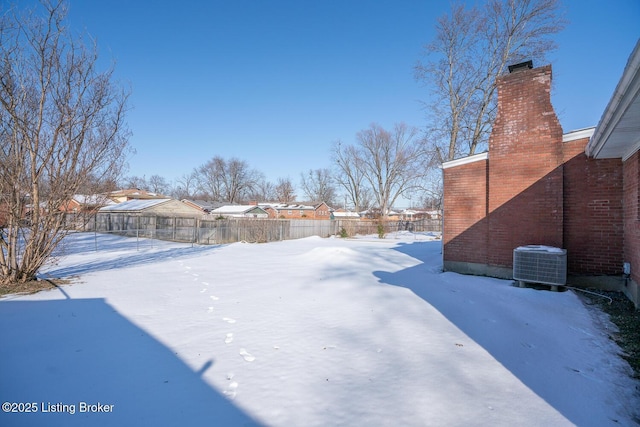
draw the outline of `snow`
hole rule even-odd
[[[311,238],[273,243],[200,246],[81,233],[70,236],[46,276],[72,278],[73,284],[31,295],[6,297],[0,300],[0,402],[31,403],[38,413],[0,413],[0,426],[210,425],[323,426],[332,425],[359,426],[490,425],[494,426],[635,425],[639,396],[629,366],[618,356],[620,349],[608,337],[615,328],[601,311],[584,305],[573,291],[553,292],[514,287],[511,281],[441,272],[441,242],[428,234],[398,232],[381,239],[370,235],[359,239]]]
[[[565,250],[560,248],[542,245],[529,245],[525,246],[516,247],[516,251],[525,252],[539,252],[556,253],[561,254],[565,253]]]
[[[130,211],[137,211],[147,209],[163,203],[166,203],[172,199],[134,199],[119,203],[106,206],[100,209],[101,212]]]

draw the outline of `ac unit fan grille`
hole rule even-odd
[[[553,285],[566,285],[567,266],[566,261],[566,250],[557,251],[537,250],[530,247],[519,248],[514,250],[513,275],[514,279],[524,282],[539,283]]]

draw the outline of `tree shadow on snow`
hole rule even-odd
[[[0,347],[0,402],[35,403],[37,413],[0,413],[0,426],[101,426],[130,425],[147,426],[210,425],[231,426],[258,425],[260,424],[207,384],[200,376],[216,361],[210,358],[203,361],[202,367],[194,371],[177,357],[172,351],[122,316],[104,300],[96,298],[37,301],[0,301],[0,328],[3,343]],[[81,401],[93,405],[113,405],[110,412],[97,413],[81,412]],[[66,411],[53,413],[55,409]]]
[[[196,246],[192,247],[168,247],[163,250],[150,251],[144,250],[137,252],[124,251],[119,255],[110,258],[106,257],[91,261],[82,263],[82,262],[66,267],[55,268],[51,267],[44,271],[43,276],[47,278],[64,278],[93,272],[123,268],[159,262],[188,256],[192,256],[212,251],[218,250],[221,246]]]

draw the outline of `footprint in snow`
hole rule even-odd
[[[208,311],[206,312],[211,313],[212,313],[214,309],[214,307],[210,306],[209,308],[208,306]]]
[[[225,343],[228,344],[232,343],[233,341],[233,333],[227,333],[225,339]]]
[[[226,317],[225,316],[222,320],[230,324],[232,324],[236,322],[236,320],[231,318]]]
[[[209,286],[209,283],[207,282],[203,282],[205,281],[201,282],[201,284],[205,286]]]
[[[235,398],[235,397],[237,393],[238,383],[234,381],[229,384],[229,389],[224,391],[223,393],[228,397],[231,399]]]
[[[256,358],[245,350],[247,349],[241,348],[239,354],[243,357],[245,361],[250,362],[254,361],[255,359]]]
[[[208,289],[204,288],[199,292],[202,293],[206,292],[206,290]]]
[[[214,301],[218,301],[219,299],[219,297],[212,295],[211,294],[210,299]]]

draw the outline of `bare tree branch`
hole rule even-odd
[[[318,169],[314,170],[309,170],[307,174],[301,173],[301,187],[308,201],[317,202],[324,202],[331,206],[335,203],[336,197],[336,190],[331,172],[327,169]]]
[[[489,0],[483,9],[475,7],[467,8],[462,4],[454,4],[450,14],[438,19],[436,38],[425,47],[427,61],[418,63],[415,67],[415,77],[431,89],[433,101],[427,104],[428,114],[427,137],[431,146],[430,150],[441,162],[472,154],[486,146],[496,112],[496,78],[505,72],[507,65],[525,60],[544,61],[546,55],[556,47],[551,37],[563,29],[565,22],[559,13],[559,0]]]
[[[25,13],[16,9],[0,10],[0,203],[4,228],[0,233],[0,280],[5,283],[31,281],[67,232],[64,228],[64,218],[59,208],[81,188],[90,188],[97,183],[114,182],[124,163],[128,134],[124,122],[128,93],[113,83],[113,69],[102,72],[96,70],[97,52],[94,43],[85,44],[83,39],[73,37],[65,27],[66,5],[61,1],[43,1],[38,12]]]

